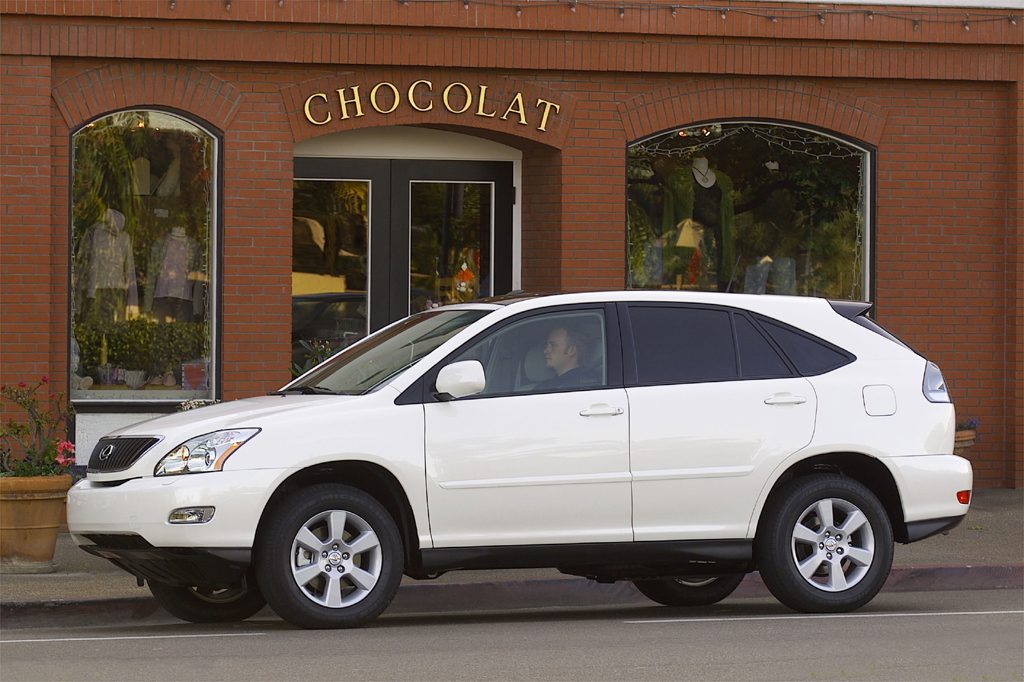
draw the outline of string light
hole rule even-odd
[[[795,6],[785,6],[759,9],[748,7],[726,7],[711,5],[668,4],[662,0],[627,0],[615,4],[607,0],[536,0],[530,3],[519,0],[395,0],[406,7],[413,3],[430,4],[435,6],[459,2],[468,11],[471,5],[509,8],[520,19],[524,12],[541,12],[554,6],[567,6],[573,14],[582,9],[592,12],[616,11],[623,20],[627,10],[659,12],[667,8],[672,18],[677,18],[682,10],[693,13],[707,12],[717,14],[722,21],[727,21],[731,12],[762,19],[774,24],[790,21],[804,21],[817,19],[820,25],[827,27],[829,15],[847,16],[860,15],[873,23],[876,17],[910,25],[917,32],[923,23],[931,25],[956,25],[966,32],[970,32],[974,24],[987,24],[995,22],[1004,22],[1014,28],[1018,27],[1020,16],[1015,14],[991,16],[967,16],[953,12],[923,17],[914,8],[907,8],[879,11],[874,10],[830,8],[825,10]],[[225,9],[231,10],[232,0],[223,0]],[[176,6],[176,0],[168,0],[172,11]],[[277,0],[279,6],[284,6],[284,0]]]
[[[173,11],[176,9],[176,0],[170,0],[169,5],[170,10]]]
[[[232,7],[232,3],[231,0],[225,0],[224,6],[226,11],[230,11]]]

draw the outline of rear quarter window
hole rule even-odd
[[[777,321],[758,316],[758,320],[762,327],[788,357],[800,373],[806,376],[823,374],[853,362],[856,358],[852,354],[826,341]]]

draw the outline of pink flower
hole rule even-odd
[[[75,448],[74,444],[66,440],[58,441],[57,448],[58,454],[55,460],[60,466],[64,467],[75,464],[75,459],[74,454]]]
[[[41,383],[43,384],[47,384],[49,381],[48,376],[45,375],[41,377]]]
[[[27,386],[26,382],[22,381],[19,381],[18,383],[18,387],[21,388],[27,388]]]

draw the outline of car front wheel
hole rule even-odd
[[[790,608],[805,612],[834,612],[851,611],[869,602],[881,589],[890,571],[893,555],[893,535],[888,517],[878,498],[867,488],[855,480],[837,475],[815,475],[796,479],[786,484],[766,505],[756,542],[758,567],[765,583],[774,596]]]
[[[719,576],[691,577],[680,577],[671,579],[639,580],[633,582],[640,592],[655,602],[668,606],[685,607],[711,605],[723,600],[735,591],[744,578],[744,573]]]
[[[257,579],[274,612],[291,623],[304,628],[347,628],[360,626],[379,615],[394,597],[401,579],[404,562],[403,550],[396,524],[386,509],[372,497],[359,490],[344,485],[322,484],[299,490],[272,511],[273,515],[257,540]]]

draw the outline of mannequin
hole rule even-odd
[[[123,213],[107,208],[102,219],[92,225],[82,239],[75,259],[76,295],[80,321],[103,324],[135,317],[138,312],[138,296],[134,261],[130,236],[124,230],[125,217]]]
[[[705,227],[705,240],[710,242],[705,250],[704,253],[714,253],[718,266],[716,274],[718,291],[726,291],[729,285],[729,268],[724,256],[724,243],[722,226],[721,209],[723,194],[721,187],[717,183],[717,177],[714,171],[710,169],[708,159],[703,157],[695,157],[692,163],[692,172],[696,182],[694,189],[693,219]]]
[[[178,141],[171,139],[166,144],[172,155],[172,159],[167,169],[162,177],[157,181],[153,190],[154,195],[160,197],[175,197],[180,195],[180,178],[181,170],[180,145]]]
[[[194,285],[194,275],[201,267],[198,243],[189,236],[184,226],[176,225],[165,235],[157,239],[151,248],[148,263],[144,306],[151,311],[158,321],[191,321],[193,313]]]

